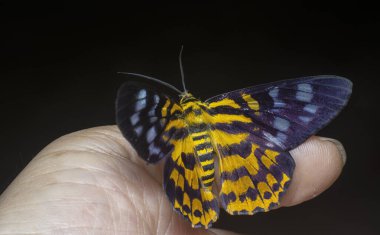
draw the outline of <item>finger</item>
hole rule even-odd
[[[282,199],[282,206],[292,206],[314,198],[331,186],[339,176],[346,161],[346,155],[343,146],[339,141],[322,137],[312,137],[304,143],[290,152],[295,161],[296,165],[294,172],[293,179],[288,190]]]
[[[107,234],[119,234],[139,233],[135,231],[149,231],[145,234],[154,234],[148,230],[157,231],[166,230],[169,226],[174,213],[161,189],[162,186],[146,173],[142,166],[136,153],[120,134],[116,126],[105,126],[80,131],[66,135],[54,141],[42,150],[17,177],[0,197],[0,216],[1,224],[0,233],[14,233],[20,234],[26,231],[36,233],[76,233],[81,234],[89,231]],[[179,232],[174,234],[186,234],[181,231],[191,231],[191,226],[185,227]],[[175,226],[181,218],[177,217],[173,221]]]

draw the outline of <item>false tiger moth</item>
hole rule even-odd
[[[196,98],[184,88],[184,93],[171,85],[151,77],[129,73],[143,79],[125,82],[118,91],[116,106],[117,125],[126,139],[130,142],[142,159],[149,163],[156,163],[162,159],[166,159],[163,175],[163,187],[169,200],[176,211],[183,215],[195,227],[209,228],[217,219],[220,205],[231,215],[250,215],[260,212],[266,212],[279,206],[280,199],[290,184],[295,164],[289,152],[323,127],[335,117],[347,103],[352,89],[352,83],[343,77],[333,76],[314,76],[274,82],[233,91],[210,98],[203,102]]]

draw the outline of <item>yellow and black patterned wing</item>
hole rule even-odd
[[[288,151],[300,144],[332,120],[346,104],[351,93],[352,85],[350,81],[344,78],[335,76],[316,76],[276,82],[243,89],[224,94],[207,100],[208,108],[204,110],[210,114],[209,120],[212,130],[211,135],[219,155],[221,179],[220,201],[225,210],[231,214],[251,214],[262,211],[267,211],[278,206],[281,196],[286,190],[290,182],[295,164]]]
[[[155,84],[137,81],[128,81],[122,85],[118,92],[116,103],[116,110],[117,124],[123,135],[132,145],[136,150],[140,157],[149,163],[155,163],[166,157],[163,185],[169,200],[176,211],[183,215],[186,219],[190,221],[193,227],[208,227],[218,218],[219,208],[216,198],[211,191],[201,187],[199,170],[201,169],[195,160],[193,140],[189,137],[187,128],[182,117],[182,109],[177,102],[178,96],[175,92],[163,88],[159,83]]]

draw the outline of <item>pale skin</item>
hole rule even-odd
[[[192,229],[190,223],[174,212],[162,188],[162,172],[163,162],[157,165],[148,165],[138,157],[131,145],[123,138],[116,126],[102,126],[75,132],[57,139],[42,150],[17,177],[0,197],[0,234],[150,234],[215,234],[226,235],[235,233],[218,229]],[[281,205],[285,207],[296,205],[315,197],[330,187],[340,174],[345,162],[346,156],[342,146],[338,141],[319,137],[312,137],[291,152],[296,164],[293,180],[288,191],[281,201]],[[271,219],[269,214],[266,219]]]

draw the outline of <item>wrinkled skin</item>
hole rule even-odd
[[[168,201],[162,188],[162,162],[158,165],[148,165],[137,156],[135,151],[123,137],[115,126],[103,126],[80,131],[64,136],[51,143],[39,153],[17,177],[0,197],[0,234],[40,233],[75,234],[236,234],[231,232],[215,229],[206,230],[200,229],[192,229],[190,224],[174,211]],[[282,206],[291,206],[301,203],[318,195],[325,190],[338,178],[345,161],[345,155],[343,147],[337,141],[320,137],[313,137],[291,152],[296,164],[293,181],[287,193],[282,199]]]

